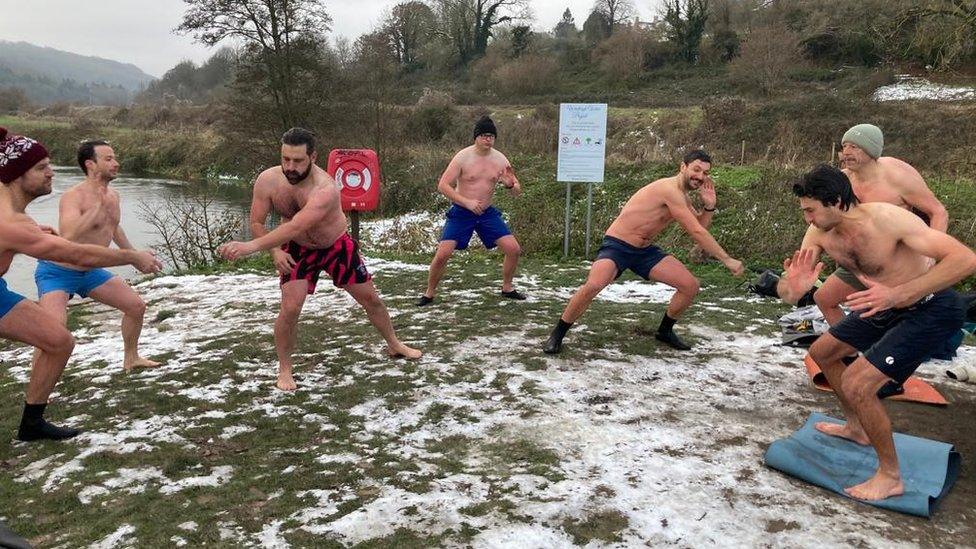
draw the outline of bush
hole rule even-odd
[[[730,76],[737,85],[748,91],[756,91],[768,95],[781,86],[788,72],[802,63],[798,38],[791,30],[780,26],[770,26],[753,30],[746,38],[742,46],[741,53],[730,65]]]
[[[407,123],[412,134],[422,137],[430,141],[439,141],[445,136],[455,123],[457,112],[452,99],[448,94],[429,89],[425,89]]]
[[[593,58],[600,68],[601,73],[610,81],[616,83],[633,84],[639,81],[645,65],[645,56],[650,38],[647,32],[634,28],[628,28],[619,30],[609,38],[600,43],[594,51]]]
[[[504,97],[516,97],[528,95],[539,95],[552,92],[558,84],[558,66],[549,59],[539,55],[524,55],[499,66],[491,73],[491,79],[497,95]]]

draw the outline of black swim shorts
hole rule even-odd
[[[841,322],[830,328],[829,332],[832,336],[864,353],[865,358],[880,371],[897,382],[902,383],[929,357],[934,349],[942,348],[946,340],[962,328],[965,315],[965,308],[957,293],[951,289],[945,289],[925,297],[909,307],[884,311],[867,318],[861,318],[858,312],[852,312]]]
[[[636,247],[620,239],[610,236],[604,236],[601,246],[597,253],[596,260],[605,259],[613,260],[617,268],[616,278],[620,277],[625,270],[629,269],[646,280],[650,280],[649,274],[652,268],[669,255],[657,246],[653,245],[642,248]]]

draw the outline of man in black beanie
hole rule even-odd
[[[434,300],[436,288],[444,273],[448,261],[455,250],[464,250],[467,246],[475,231],[486,248],[491,249],[497,246],[504,254],[501,293],[503,297],[523,301],[526,296],[515,290],[512,283],[521,250],[520,245],[503,220],[500,211],[491,204],[497,183],[501,183],[517,197],[521,192],[521,187],[507,158],[493,147],[498,132],[494,123],[487,115],[480,118],[475,125],[473,133],[474,144],[458,152],[451,161],[439,180],[438,190],[454,203],[447,213],[447,218],[439,244],[430,268],[427,289],[417,302],[418,306],[425,306]]]

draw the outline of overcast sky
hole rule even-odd
[[[151,75],[160,76],[184,58],[200,63],[209,57],[212,51],[184,36],[170,32],[181,23],[185,4],[178,0],[0,0],[0,40],[23,41],[86,55],[92,55],[134,64]],[[342,35],[352,40],[373,29],[385,10],[403,0],[325,0],[328,12],[334,20],[332,36]],[[581,26],[593,4],[593,0],[528,0],[535,17],[533,24],[538,30],[551,30],[566,8],[571,9],[577,24]],[[657,11],[657,0],[636,0],[635,4],[642,19],[650,19]]]

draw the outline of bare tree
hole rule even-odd
[[[440,23],[439,34],[450,42],[457,52],[460,64],[465,65],[474,59],[484,55],[489,40],[493,34],[493,30],[497,25],[520,18],[527,5],[525,0],[432,0]]]
[[[166,258],[166,262],[178,270],[205,267],[221,260],[216,247],[229,240],[240,237],[244,219],[244,212],[221,204],[213,185],[205,184],[200,186],[186,187],[185,192],[169,196],[160,204],[141,203],[139,216],[156,231],[162,241],[152,247]]]
[[[633,3],[629,0],[596,0],[592,9],[604,14],[609,25],[609,33],[612,34],[616,27],[623,23],[633,16],[635,12]]]
[[[298,121],[297,97],[301,92],[297,79],[304,55],[324,42],[324,34],[330,29],[331,19],[325,11],[323,0],[184,0],[188,7],[181,24],[175,32],[191,35],[198,41],[211,47],[229,38],[239,40],[246,50],[253,52],[257,63],[266,72],[269,92],[272,96],[283,127],[289,127]]]

